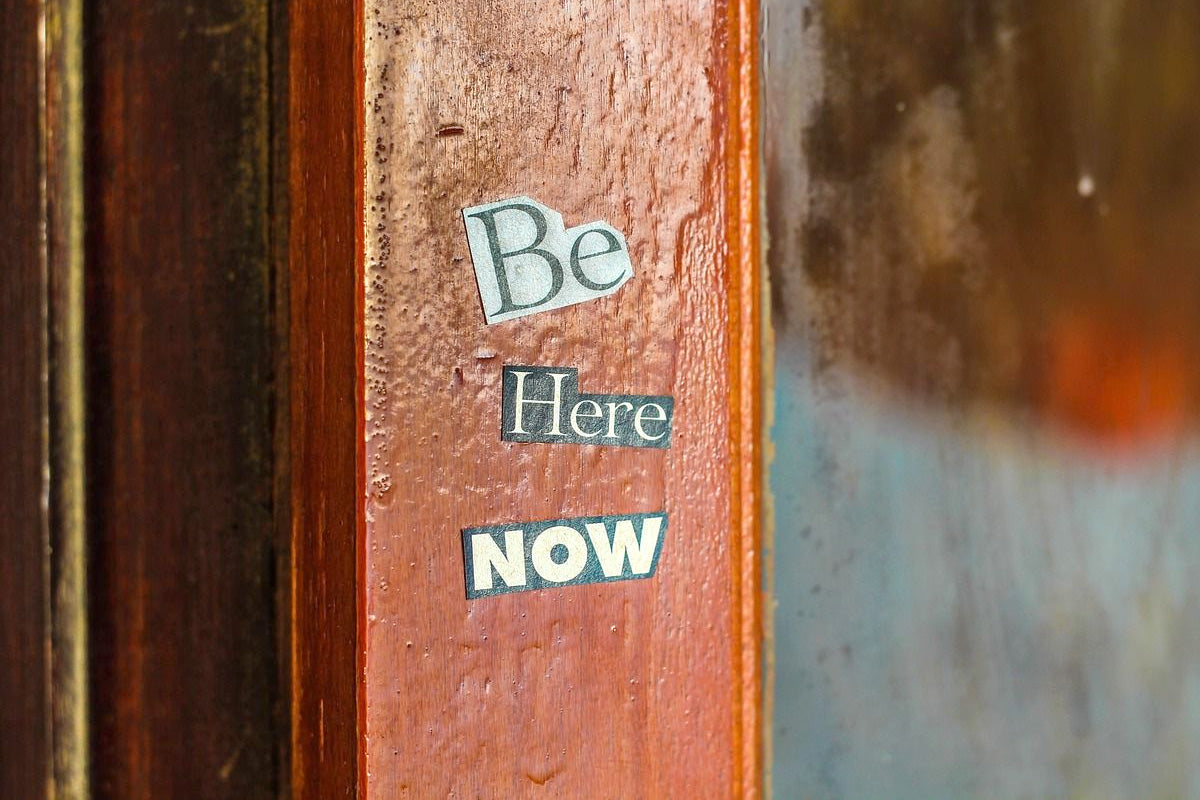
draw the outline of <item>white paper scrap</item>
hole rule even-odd
[[[634,275],[624,235],[605,222],[597,221],[566,230],[560,214],[528,197],[519,196],[464,209],[463,214],[468,241],[486,321],[492,324],[612,295]]]

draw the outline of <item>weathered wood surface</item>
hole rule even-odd
[[[40,3],[7,2],[0,13],[0,46],[5,66],[0,75],[0,187],[4,211],[0,219],[0,385],[0,525],[0,732],[0,797],[36,797],[43,792],[50,776],[51,749],[49,671],[47,640],[49,629],[48,514],[44,473],[47,441],[46,348],[46,264],[42,240],[43,222],[40,91],[41,54],[38,43]]]
[[[851,0],[780,1],[767,4],[767,190],[777,351],[774,493],[776,498],[774,788],[777,797],[1200,797],[1200,447],[1196,438],[1200,179],[1200,9],[1187,2],[937,2],[888,6]]]
[[[721,2],[581,4],[391,1],[365,4],[366,128],[363,412],[365,425],[364,726],[366,797],[709,797],[753,795],[757,785],[757,684],[757,638],[752,512],[753,448],[748,446],[757,412],[742,347],[754,348],[753,185],[740,134],[753,104],[753,73],[739,70],[754,41],[750,9]],[[637,277],[613,297],[486,328],[464,239],[461,207],[525,193],[562,212],[567,225],[607,219],[627,235]],[[482,524],[666,509],[671,517],[659,572],[652,580],[524,593],[468,603],[464,598],[461,528]],[[670,451],[509,444],[499,440],[500,377],[502,364],[577,365],[582,383],[604,391],[675,395],[675,440]]]
[[[279,794],[279,712],[273,511],[271,272],[269,268],[268,3],[220,0],[207,3],[107,2],[89,9],[87,76],[88,179],[87,191],[88,440],[95,791],[100,798],[268,798]]]

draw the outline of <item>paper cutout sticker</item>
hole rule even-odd
[[[625,581],[652,577],[656,572],[669,519],[665,512],[596,516],[467,528],[462,531],[467,599],[475,599],[517,592],[566,586]]]
[[[634,275],[624,235],[601,220],[565,230],[561,214],[528,197],[519,196],[464,209],[463,214],[468,241],[486,321],[492,324],[612,295]]]
[[[579,394],[578,369],[572,368],[504,365],[502,373],[501,439],[509,442],[618,446],[666,449],[670,447],[674,402],[673,397],[611,394]]]

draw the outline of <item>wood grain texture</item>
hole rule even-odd
[[[46,307],[46,262],[41,238],[44,220],[42,180],[41,52],[39,47],[40,3],[10,1],[0,11],[0,50],[4,55],[4,68],[0,73],[0,174],[4,213],[0,214],[0,389],[0,436],[5,444],[0,450],[0,653],[0,771],[0,797],[33,798],[44,796],[49,781],[51,753],[48,632],[49,576],[47,567],[48,519],[45,495],[47,424],[45,311]]]
[[[856,0],[767,3],[766,177],[777,338],[775,451],[776,686],[773,775],[776,796],[789,798],[1098,797],[1175,798],[1200,796],[1200,538],[1200,449],[1196,430],[1200,165],[1200,9],[1191,2],[928,2],[884,5]]]
[[[358,682],[358,530],[362,495],[357,479],[360,434],[356,417],[359,355],[356,316],[361,231],[359,211],[361,72],[358,58],[359,4],[348,0],[300,0],[289,7],[286,144],[290,209],[287,240],[288,280],[289,445],[288,488],[291,525],[290,608],[291,791],[297,800],[356,798],[359,771]]]
[[[735,726],[739,757],[735,785],[744,795],[758,796],[765,786],[765,725],[768,718],[765,706],[764,640],[767,633],[764,623],[764,522],[770,507],[764,484],[769,455],[764,428],[768,411],[767,388],[770,384],[769,284],[765,275],[762,193],[761,36],[762,27],[759,0],[741,0],[729,5],[729,32],[736,42],[736,58],[730,59],[733,104],[736,134],[731,137],[731,196],[729,202],[735,222],[730,238],[733,261],[729,293],[734,300],[729,325],[734,346],[731,350],[731,415],[734,422],[733,458],[734,528],[736,535],[733,607],[739,616],[736,657],[740,662],[740,684],[735,712],[741,715]]]
[[[90,796],[90,706],[88,692],[86,465],[86,422],[84,244],[83,0],[52,0],[44,4],[44,104],[47,295],[49,538],[50,588],[50,632],[53,764],[53,797],[57,800],[81,800]]]
[[[244,800],[278,795],[275,557],[272,508],[272,328],[270,323],[267,4],[253,0],[216,0],[202,4],[110,2],[93,7],[88,17],[87,100],[87,242],[89,487],[95,795],[116,798],[205,797]]]
[[[368,2],[365,9],[366,129],[363,419],[365,424],[365,679],[365,797],[706,797],[754,795],[757,785],[757,737],[752,729],[759,674],[753,632],[756,623],[752,475],[740,469],[758,422],[751,377],[756,349],[753,192],[744,181],[753,122],[741,95],[751,84],[740,60],[753,38],[752,6],[712,2],[497,4],[459,0],[445,3]],[[637,277],[611,298],[488,328],[483,323],[459,210],[467,205],[525,193],[562,212],[567,225],[604,218],[627,236]],[[460,529],[471,525],[664,509],[672,516],[659,572],[652,580],[528,593],[469,603],[464,598]],[[675,442],[667,452],[501,443],[497,431],[501,366],[507,363],[578,366],[582,384],[603,391],[675,395]]]

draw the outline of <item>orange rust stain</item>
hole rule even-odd
[[[1096,310],[1064,312],[1051,326],[1044,379],[1046,413],[1067,426],[1111,444],[1130,444],[1178,431],[1185,421],[1191,390],[1186,349],[1170,337],[1138,328]]]

